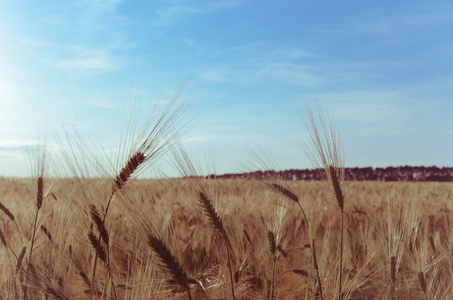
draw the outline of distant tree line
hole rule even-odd
[[[353,168],[345,168],[345,180],[366,181],[429,181],[444,182],[453,181],[453,167],[444,167],[440,168],[435,166],[427,167],[421,166],[417,167],[407,166],[401,166],[397,167],[376,168],[368,167],[361,168],[357,167]],[[275,178],[275,174],[277,173],[283,178],[290,180],[320,180],[319,172],[324,172],[323,170],[309,169],[289,169],[291,170],[279,171],[257,171],[248,173],[236,174],[227,174],[215,176],[218,178],[230,179],[237,178],[249,178],[258,179]]]

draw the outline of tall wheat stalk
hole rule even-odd
[[[340,239],[340,255],[338,281],[339,286],[338,291],[338,299],[342,299],[343,251],[344,213],[344,194],[343,189],[345,167],[344,162],[344,154],[341,133],[335,119],[334,114],[330,109],[326,117],[318,102],[316,105],[317,117],[314,114],[309,104],[306,105],[308,120],[303,120],[312,144],[307,143],[303,144],[304,150],[314,166],[318,170],[324,170],[319,172],[319,176],[327,182],[329,186],[333,197],[340,211],[341,218]]]
[[[283,178],[279,175],[273,171],[270,176],[269,180],[260,181],[259,183],[265,182],[264,183],[265,186],[278,193],[288,200],[288,201],[296,203],[300,209],[309,235],[312,234],[309,232],[310,228],[309,221],[303,208],[298,197],[291,188],[290,184],[287,183],[289,179],[287,178]],[[257,162],[257,165],[253,164],[250,166],[254,169],[258,169],[263,168],[266,170],[281,170],[278,164],[261,148],[259,153],[252,150],[251,153],[254,158]],[[323,300],[322,285],[320,277],[319,269],[317,261],[316,253],[313,241],[310,245],[311,252],[313,265],[315,269],[317,285],[316,290],[316,296]]]
[[[28,280],[31,263],[32,256],[35,242],[37,223],[39,211],[41,210],[43,204],[45,191],[45,176],[47,176],[48,164],[48,149],[45,143],[43,144],[38,144],[37,149],[35,149],[31,156],[31,162],[32,166],[33,174],[36,180],[36,211],[34,220],[33,225],[33,231],[32,235],[27,268],[26,274],[27,272],[26,280],[24,288],[24,300],[26,299],[27,295],[27,290]]]
[[[132,99],[131,108],[123,123],[121,134],[119,149],[125,153],[120,153],[119,157],[126,155],[126,158],[120,170],[114,178],[112,185],[112,190],[102,217],[102,223],[104,224],[106,220],[112,199],[117,192],[121,191],[128,182],[164,154],[170,147],[183,133],[187,125],[186,114],[196,95],[194,91],[185,99],[178,104],[177,103],[181,95],[190,80],[186,80],[181,87],[173,96],[169,101],[163,103],[163,99],[159,99],[147,116],[139,129],[136,128],[138,109],[135,105],[134,98]],[[96,253],[93,265],[92,280],[92,284],[94,284],[98,256],[101,239],[101,233],[99,233],[95,250]],[[110,270],[110,259],[108,259],[108,266]],[[120,164],[123,159],[119,158]]]
[[[208,187],[201,183],[199,175],[201,171],[199,166],[196,167],[193,160],[185,149],[180,145],[172,149],[173,155],[173,161],[181,175],[189,180],[190,184],[194,189],[196,193],[195,199],[200,206],[213,227],[221,236],[225,242],[227,253],[227,262],[229,271],[231,287],[232,298],[235,299],[234,285],[230,251],[233,251],[232,244],[224,227],[222,219],[215,208],[213,200],[209,195]],[[213,164],[212,157],[210,159],[207,164]]]

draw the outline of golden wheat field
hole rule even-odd
[[[326,116],[318,104],[316,116],[307,104],[308,119],[304,121],[311,141],[304,144],[304,149],[318,172],[322,181],[300,182],[287,180],[278,172],[266,172],[262,179],[221,180],[212,175],[203,178],[202,163],[184,148],[181,137],[186,130],[185,115],[191,103],[186,100],[177,105],[178,94],[162,106],[159,102],[138,127],[136,111],[132,108],[123,125],[117,155],[110,157],[86,139],[77,129],[57,139],[62,153],[52,161],[53,155],[43,142],[30,157],[31,179],[0,178],[0,283],[0,299],[322,299],[453,299],[453,189],[450,183],[415,183],[345,182],[345,160],[340,132],[331,111]],[[179,179],[138,179],[142,171],[161,159],[165,153],[181,175]],[[249,168],[279,170],[278,165],[263,151],[254,152]],[[206,163],[209,170],[215,164],[214,158],[208,156]]]
[[[326,182],[298,182],[273,179],[262,181],[202,179],[133,180],[112,197],[109,217],[101,220],[112,190],[111,179],[49,179],[45,184],[41,206],[37,215],[37,191],[40,187],[36,179],[16,179],[0,178],[1,221],[0,274],[0,299],[7,299],[33,299],[232,299],[229,260],[235,299],[333,299],[338,297],[340,214]],[[420,183],[344,182],[344,234],[342,299],[453,299],[453,228],[452,185],[448,183]],[[221,224],[213,224],[205,207],[200,204],[200,190],[208,198]],[[299,203],[303,208],[311,228],[306,225]],[[314,266],[312,248],[315,252],[317,271]]]

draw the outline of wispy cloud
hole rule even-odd
[[[453,19],[453,14],[448,12],[429,13],[423,12],[424,13],[408,14],[395,14],[384,17],[380,17],[362,22],[359,27],[358,24],[351,24],[351,29],[358,33],[373,34],[392,34],[409,30],[413,31],[418,28],[434,25],[447,24],[451,24]],[[450,9],[451,11],[451,4]]]
[[[4,140],[0,141],[0,151],[27,151],[32,149],[41,142],[36,141],[18,140],[10,139],[8,140]]]
[[[115,68],[115,64],[111,63],[110,52],[114,49],[122,46],[110,45],[98,48],[82,45],[68,45],[60,44],[43,40],[36,40],[24,38],[18,38],[17,41],[22,44],[27,46],[30,54],[35,59],[53,68],[71,71],[110,70]]]
[[[278,80],[284,83],[288,84],[312,87],[320,86],[324,81],[321,77],[317,76],[315,72],[316,68],[306,65],[301,64],[279,63],[269,63],[264,65],[256,71],[259,77],[265,77]]]
[[[321,34],[338,35],[353,35],[357,34],[364,35],[393,35],[424,28],[432,26],[444,26],[452,23],[453,17],[451,3],[443,3],[444,9],[438,9],[434,12],[426,11],[426,7],[421,6],[420,8],[413,7],[413,12],[401,11],[393,11],[387,15],[379,14],[364,14],[360,16],[356,16],[346,22],[339,23],[333,22],[329,24],[316,24],[312,27],[308,27],[303,31]]]
[[[219,11],[232,8],[240,5],[244,3],[244,1],[234,0],[221,0],[219,1],[209,1],[205,2],[193,1],[164,1],[167,5],[155,11],[155,18],[153,18],[152,24],[156,26],[163,27],[170,27],[183,21],[187,18],[193,15],[211,14]]]
[[[317,98],[332,104],[345,127],[354,126],[348,129],[349,135],[374,138],[387,137],[406,136],[420,134],[425,134],[430,131],[428,124],[437,120],[444,120],[448,119],[448,113],[442,115],[442,110],[449,110],[449,104],[443,100],[428,101],[422,96],[409,89],[388,89],[366,91],[360,90],[344,92],[328,93],[317,95]]]
[[[295,48],[290,48],[288,49],[281,49],[273,51],[269,53],[277,59],[288,60],[294,60],[316,56],[318,56],[315,54],[310,52]]]
[[[311,66],[301,64],[281,63],[271,61],[271,62],[255,64],[247,64],[231,66],[222,65],[206,68],[198,73],[203,79],[209,82],[231,82],[242,85],[251,84],[260,84],[278,81],[281,84],[295,85],[309,87],[318,87],[326,81],[322,77],[317,74],[317,69]]]

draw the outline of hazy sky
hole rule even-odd
[[[233,0],[213,1],[8,1],[0,0],[0,176],[27,176],[27,150],[36,138],[37,128],[48,133],[49,143],[53,143],[53,134],[76,123],[83,127],[108,150],[117,144],[124,108],[129,102],[136,86],[136,99],[144,103],[155,101],[166,86],[170,95],[188,75],[192,75],[191,87],[203,84],[193,115],[195,123],[186,140],[194,149],[203,149],[208,142],[215,148],[217,173],[238,172],[237,162],[249,159],[249,148],[261,147],[278,161],[284,169],[312,167],[299,144],[307,135],[301,118],[305,102],[319,100],[334,105],[343,127],[347,166],[453,165],[453,1],[238,1]]]

